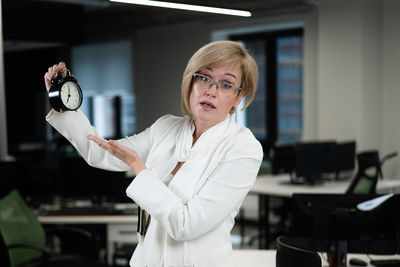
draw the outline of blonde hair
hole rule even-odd
[[[258,70],[257,65],[253,57],[249,53],[249,52],[236,42],[230,41],[215,41],[217,42],[212,42],[202,47],[190,58],[183,75],[181,90],[181,98],[183,110],[188,116],[192,117],[192,113],[190,107],[190,94],[192,89],[193,75],[196,72],[212,67],[217,67],[225,65],[235,68],[237,67],[241,69],[242,74],[240,95],[244,97],[247,96],[246,102],[242,110],[243,110],[250,104],[254,97],[257,88],[258,76]],[[234,106],[230,112],[231,114],[235,111]]]

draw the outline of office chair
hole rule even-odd
[[[322,263],[321,264],[321,259],[317,252],[304,248],[300,246],[287,237],[285,236],[279,236],[277,239],[276,263],[276,267],[321,267]]]
[[[44,266],[48,267],[69,266],[102,266],[96,258],[83,255],[73,254],[65,254],[57,253],[47,247],[46,234],[42,226],[16,189],[14,189],[0,199],[0,266]],[[77,244],[81,240],[76,240]]]
[[[368,151],[366,152],[358,153],[357,156],[358,170],[346,193],[349,194],[376,194],[376,186],[380,175],[382,177],[381,163],[379,157],[379,151]]]

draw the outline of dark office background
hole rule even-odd
[[[303,68],[302,131],[299,137],[303,140],[332,139],[340,141],[356,139],[358,149],[380,149],[383,155],[398,147],[398,126],[393,126],[397,95],[395,66],[397,61],[394,53],[399,39],[397,32],[392,26],[398,24],[396,13],[397,1],[327,1],[308,1],[296,0],[276,1],[208,1],[201,4],[225,6],[253,11],[253,18],[243,18],[112,3],[105,1],[14,1],[2,1],[4,49],[4,63],[7,116],[8,150],[11,155],[28,159],[52,156],[77,156],[64,139],[51,129],[44,119],[49,108],[42,77],[49,66],[62,60],[71,66],[71,51],[80,46],[126,41],[132,44],[132,72],[133,82],[131,90],[136,96],[136,132],[145,129],[158,117],[167,113],[182,114],[179,101],[181,76],[188,59],[200,46],[212,40],[255,33],[302,28],[303,36]],[[387,176],[398,177],[398,159],[385,166]],[[341,10],[345,17],[338,21],[335,14]],[[181,1],[188,4],[196,1]],[[72,73],[79,77],[82,73]],[[91,88],[83,88],[84,93]]]
[[[245,43],[257,57],[261,73],[260,90],[252,106],[247,110],[254,115],[246,121],[254,124],[252,130],[264,146],[267,161],[270,147],[279,140],[287,142],[333,140],[340,144],[347,140],[355,140],[357,151],[376,149],[381,155],[400,150],[400,126],[398,122],[400,91],[398,87],[400,76],[398,72],[400,37],[400,0],[247,0],[225,0],[211,1],[178,0],[174,2],[210,5],[249,10],[254,14],[251,18],[244,18],[114,3],[104,0],[2,0],[4,63],[8,148],[8,153],[17,160],[7,163],[0,175],[0,190],[17,186],[32,206],[37,207],[46,202],[54,201],[54,194],[73,199],[91,198],[94,203],[132,201],[125,196],[125,188],[133,177],[126,177],[125,173],[113,173],[89,167],[68,142],[48,125],[44,119],[50,108],[42,78],[48,67],[60,61],[66,62],[82,85],[86,85],[98,75],[105,79],[101,87],[83,86],[85,111],[94,123],[93,111],[97,95],[104,97],[100,102],[111,103],[122,101],[116,91],[129,94],[135,108],[126,114],[135,118],[124,124],[122,117],[119,125],[132,125],[131,133],[143,130],[160,116],[169,113],[181,116],[180,91],[182,73],[190,56],[201,46],[213,40],[232,39]],[[116,51],[104,52],[107,47],[129,49],[124,62],[112,63],[124,67],[125,77],[130,74],[132,81],[127,82],[124,89],[116,81],[113,87],[112,79],[121,79],[114,74],[107,76],[111,61],[91,66],[86,57],[95,57],[95,51],[102,51],[102,56],[112,54]],[[286,42],[281,48],[289,54],[296,50],[295,58],[281,60],[286,70],[279,75],[278,56],[268,44]],[[400,177],[400,156],[384,164],[383,171],[385,179]],[[250,219],[257,216],[258,202],[251,196],[242,203]],[[293,95],[282,95],[282,103],[278,100],[280,91],[285,93],[296,87]],[[292,87],[278,88],[284,83],[291,83]],[[279,120],[280,113],[290,119]],[[263,164],[268,173],[271,166]],[[286,38],[297,38],[289,42]]]

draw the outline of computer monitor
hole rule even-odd
[[[295,166],[296,178],[300,180],[302,177],[305,182],[314,183],[321,179],[323,173],[335,172],[336,168],[335,166],[336,156],[336,142],[332,141],[321,141],[317,142],[307,142],[299,143],[295,145]]]
[[[340,178],[340,172],[351,171],[355,169],[356,151],[356,142],[354,141],[348,141],[350,142],[346,142],[338,143],[336,149],[336,174],[337,178]]]
[[[398,210],[400,199],[399,195],[395,195],[373,210],[371,211],[361,211],[356,208],[357,204],[371,199],[377,197],[377,195],[333,194],[294,194],[293,197],[291,235],[294,240],[305,246],[318,251],[335,253],[338,249],[339,241],[345,242],[347,252],[352,253],[391,254],[400,253],[400,216]]]
[[[272,173],[275,174],[284,173],[288,173],[292,174],[294,172],[295,168],[295,156],[294,145],[274,145],[271,150],[271,155],[270,153],[271,161]]]
[[[42,203],[52,202],[54,195],[60,195],[62,189],[58,181],[58,160],[55,158],[29,158],[17,161],[16,163],[18,167],[18,183],[17,188],[23,197],[28,201],[31,206],[36,206]]]
[[[88,199],[96,201],[113,202],[124,202],[128,203],[133,202],[130,198],[128,198],[125,191],[131,182],[133,178],[128,178],[124,172],[109,171],[89,166],[82,157],[80,157],[60,158],[59,169],[59,184],[62,189],[61,194],[62,197],[76,199]]]

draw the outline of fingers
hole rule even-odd
[[[60,75],[61,73],[62,77],[65,77],[67,74],[67,70],[66,66],[64,62],[59,62],[58,66],[59,72]]]
[[[136,152],[133,150],[113,140],[107,141],[101,138],[92,135],[88,135],[87,138],[93,141],[102,148],[110,153],[128,165],[134,172],[134,173],[139,174],[143,170],[147,168]]]
[[[45,86],[47,91],[49,91],[51,87],[51,78],[48,72],[46,74],[45,72],[44,78]]]
[[[67,74],[67,70],[66,66],[64,62],[60,62],[57,64],[52,65],[54,66],[49,67],[47,72],[45,73],[44,78],[45,83],[46,87],[46,90],[49,91],[51,86],[51,81],[56,75],[60,75],[64,78]]]
[[[108,147],[108,143],[107,141],[103,139],[92,135],[88,135],[87,138],[90,140],[94,141],[96,144],[105,149]]]
[[[134,151],[125,146],[120,144],[117,142],[113,140],[109,140],[108,142],[109,148],[108,150],[115,156],[124,161],[126,161],[134,155],[136,154]]]
[[[131,151],[129,148],[123,145],[122,145],[117,142],[113,140],[109,140],[108,143],[112,148],[116,150],[121,150],[119,151],[127,153]]]
[[[117,157],[122,160],[124,160],[123,159],[125,155],[122,151],[118,149],[118,145],[120,145],[116,142],[111,140],[109,141],[107,141],[98,137],[92,135],[88,135],[87,137],[88,139],[93,141],[100,147],[109,152],[113,155]]]

